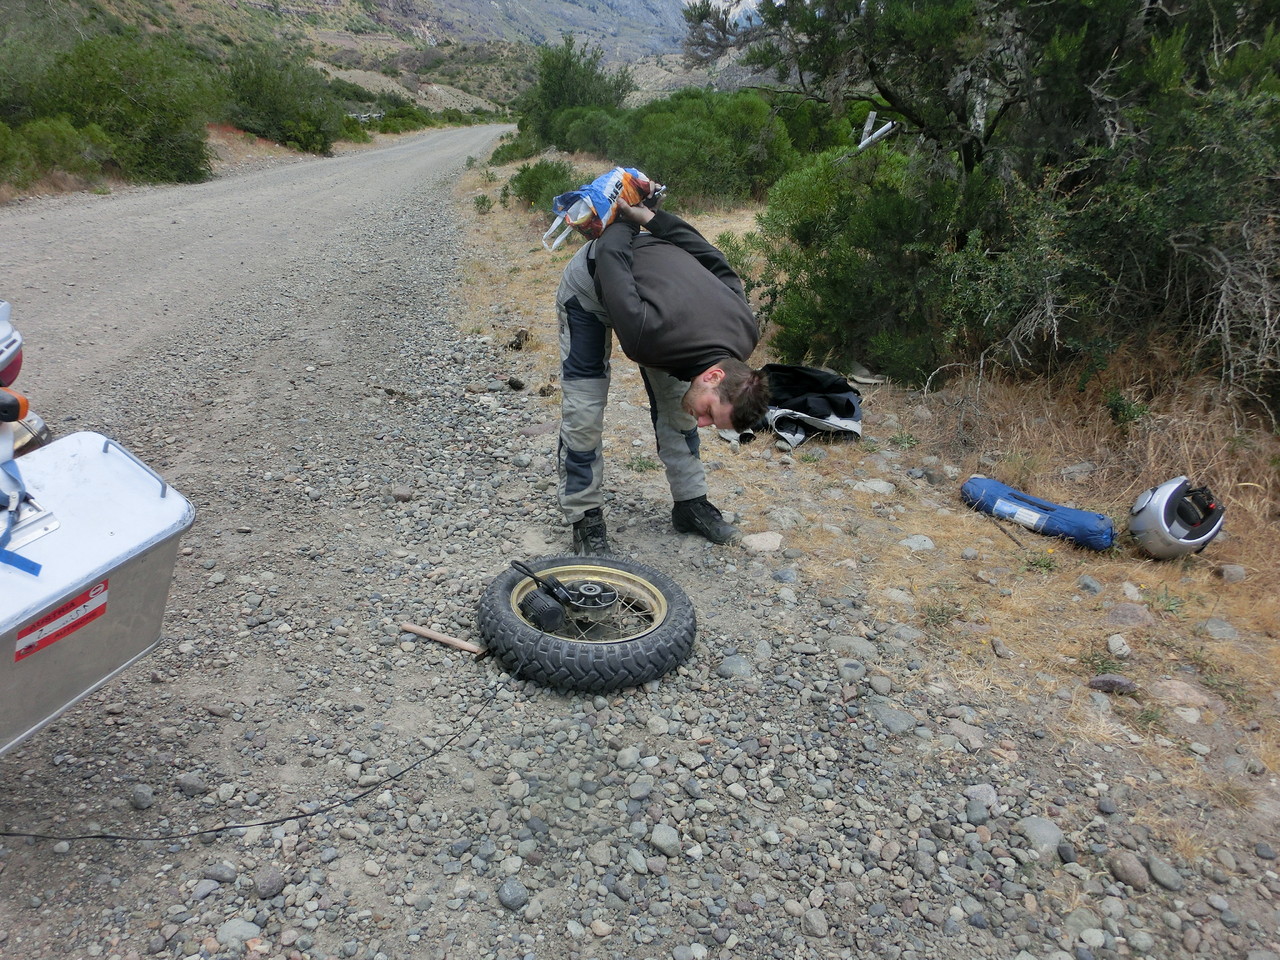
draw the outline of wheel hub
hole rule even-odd
[[[593,580],[584,580],[568,584],[566,588],[572,597],[567,613],[572,617],[580,617],[596,621],[604,620],[619,601],[619,593],[616,588],[605,582]]]

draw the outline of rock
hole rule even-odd
[[[780,533],[770,531],[745,535],[740,542],[742,546],[748,553],[757,554],[776,552],[782,548],[782,537]]]
[[[828,646],[834,653],[850,656],[860,661],[875,660],[879,658],[879,648],[871,641],[864,638],[845,634],[833,636],[828,642]]]
[[[1124,636],[1119,634],[1114,634],[1107,639],[1107,647],[1110,654],[1118,659],[1124,660],[1129,658],[1132,653],[1131,647]]]
[[[255,939],[261,935],[261,928],[256,924],[241,918],[233,918],[224,922],[217,928],[215,936],[220,946],[236,951],[240,951],[248,941]]]
[[[129,800],[131,805],[138,810],[144,810],[150,808],[154,803],[154,788],[148,785],[142,784],[137,784],[131,789]]]
[[[526,887],[515,877],[508,877],[501,885],[497,892],[498,899],[502,906],[509,910],[514,912],[519,910],[528,904],[530,895]]]
[[[1146,690],[1147,695],[1169,704],[1199,708],[1211,707],[1215,700],[1206,692],[1200,688],[1184,681],[1176,680],[1158,680],[1151,683]]]
[[[914,729],[919,723],[912,714],[888,706],[882,703],[873,703],[866,706],[867,713],[884,726],[889,733],[896,736],[904,734]]]
[[[814,938],[824,938],[828,936],[829,926],[825,914],[821,910],[814,908],[805,911],[801,919],[801,931],[806,936]]]
[[[986,824],[990,818],[990,813],[986,804],[980,800],[976,799],[971,799],[966,802],[965,811],[965,818],[968,823],[974,826],[980,826]]]
[[[1097,595],[1101,593],[1103,589],[1102,585],[1094,578],[1085,574],[1079,578],[1076,585],[1085,593],[1091,595]]]
[[[1182,890],[1185,884],[1182,876],[1176,869],[1158,857],[1151,855],[1147,859],[1147,868],[1151,878],[1160,886],[1173,892],[1178,892]]]
[[[597,867],[606,867],[612,863],[614,854],[613,845],[607,840],[599,840],[587,848],[586,855],[588,860]]]
[[[1215,571],[1216,575],[1226,582],[1231,584],[1243,582],[1246,578],[1247,572],[1244,566],[1236,564],[1222,564]]]
[[[1196,628],[1199,632],[1213,639],[1236,639],[1239,635],[1235,627],[1225,620],[1214,617],[1204,621]]]
[[[279,869],[269,865],[256,872],[253,878],[255,891],[261,899],[270,899],[281,893],[285,885],[285,878]]]
[[[203,876],[219,883],[234,883],[238,875],[238,870],[232,864],[223,862],[206,865],[203,871]]]
[[[899,545],[906,547],[910,552],[927,551],[931,551],[936,549],[933,539],[923,535],[916,534],[899,541]]]
[[[1089,680],[1088,685],[1090,689],[1096,690],[1107,693],[1120,694],[1131,694],[1136,692],[1138,687],[1135,682],[1121,675],[1115,674],[1101,674]]]
[[[750,677],[755,671],[749,660],[742,655],[736,654],[725,658],[716,666],[716,675],[722,678],[730,679]]]
[[[980,728],[956,718],[949,718],[947,722],[947,729],[953,735],[971,752],[975,752],[981,748],[986,738],[986,732]]]
[[[1135,603],[1120,603],[1111,608],[1108,612],[1106,622],[1110,625],[1120,627],[1141,627],[1154,625],[1155,619],[1148,608],[1144,605]]]
[[[1108,859],[1108,867],[1115,878],[1139,891],[1145,891],[1149,885],[1150,876],[1146,868],[1138,857],[1132,851],[1126,850],[1114,852]]]
[[[866,493],[885,496],[892,494],[896,491],[896,486],[887,480],[874,479],[861,480],[852,484],[851,488],[856,491]]]
[[[209,792],[209,786],[201,777],[193,773],[182,773],[177,777],[176,784],[180,792],[189,799]]]
[[[660,823],[654,826],[650,835],[650,843],[660,852],[669,858],[679,857],[681,850],[681,841],[679,833],[668,824]]]
[[[1040,816],[1027,816],[1016,822],[1015,829],[1025,837],[1030,847],[1038,853],[1042,860],[1047,860],[1056,855],[1057,846],[1063,841],[1063,831],[1055,822]]]

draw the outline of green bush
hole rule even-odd
[[[17,131],[27,145],[37,168],[41,171],[60,170],[81,176],[94,177],[102,173],[104,163],[112,158],[111,140],[97,124],[90,124],[82,130],[77,130],[66,117],[32,120]]]
[[[241,47],[231,58],[228,68],[228,83],[232,100],[228,117],[235,126],[270,140],[309,152],[327,154],[342,131],[344,112],[323,74],[307,65],[301,53],[273,45]]]
[[[604,156],[609,154],[609,137],[615,120],[627,112],[595,106],[576,106],[557,112],[551,120],[549,142],[558,148],[566,151],[587,153]]]
[[[372,104],[378,101],[378,96],[371,91],[364,87],[344,79],[335,77],[328,80],[329,91],[335,98],[343,101],[350,105],[365,104]]]
[[[793,148],[800,154],[816,154],[832,149],[847,148],[854,142],[855,128],[859,136],[870,108],[865,103],[852,108],[842,117],[834,118],[829,105],[813,99],[778,94],[774,96],[773,108],[785,126]]]
[[[901,380],[920,381],[948,347],[952,336],[943,306],[951,290],[950,278],[940,263],[956,224],[972,207],[989,202],[978,179],[969,181],[971,192],[963,191],[957,178],[934,175],[942,160],[910,157],[892,150],[879,150],[848,156],[842,151],[828,151],[779,180],[770,193],[770,206],[760,220],[761,230],[751,241],[761,257],[761,314],[775,325],[774,344],[785,362],[823,361],[837,366],[855,360]]]
[[[29,147],[23,138],[2,121],[0,121],[0,183],[7,183],[20,187],[26,186],[35,179],[37,167]]]
[[[516,106],[520,115],[519,130],[541,144],[551,142],[551,128],[555,115],[561,111],[578,106],[616,109],[635,88],[630,68],[608,70],[602,65],[603,53],[599,48],[578,47],[572,37],[566,34],[558,47],[544,47],[539,50],[538,81],[517,98]]]
[[[607,128],[608,155],[616,162],[635,167],[672,186],[672,193],[681,196],[733,202],[762,198],[772,184],[797,162],[785,126],[758,95],[745,92],[730,95],[688,88],[667,99],[655,101],[614,120]]]
[[[366,143],[371,142],[371,136],[365,127],[357,118],[350,116],[343,116],[339,139],[355,143]]]
[[[114,159],[126,178],[158,182],[194,182],[208,178],[210,167],[204,126],[218,114],[217,88],[211,70],[175,43],[164,38],[130,34],[101,36],[79,42],[71,51],[57,58],[36,92],[32,107],[33,117],[65,116],[80,131],[94,124],[110,137]]]
[[[377,121],[377,129],[383,133],[400,133],[442,125],[441,117],[422,107],[408,103],[386,111],[381,119]]]
[[[535,208],[550,210],[552,199],[557,195],[568,191],[579,185],[572,166],[564,161],[554,161],[542,159],[533,164],[522,164],[509,181],[511,194]]]
[[[499,144],[491,154],[488,162],[493,165],[500,166],[531,158],[539,152],[539,148],[536,138],[531,135],[521,133],[514,136],[507,134],[500,140]]]

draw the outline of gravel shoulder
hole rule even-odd
[[[568,536],[553,502],[555,425],[546,301],[503,305],[497,287],[520,263],[465,228],[474,211],[457,185],[502,129],[434,131],[336,157],[242,166],[204,185],[34,200],[0,207],[0,275],[29,349],[22,385],[58,433],[98,429],[125,444],[195,503],[199,517],[183,542],[158,651],[0,760],[0,824],[15,834],[128,834],[138,841],[0,838],[0,955],[19,957],[515,958],[758,957],[1017,958],[1280,957],[1279,794],[1274,766],[1229,703],[1189,675],[1168,676],[1161,727],[1139,727],[1114,696],[1026,665],[1014,636],[990,637],[976,613],[937,623],[938,586],[964,581],[976,597],[1017,596],[1031,576],[1005,563],[1007,544],[982,521],[958,516],[946,464],[886,446],[777,450],[766,437],[736,450],[705,439],[717,501],[757,536],[750,548],[717,548],[672,532],[662,473],[641,468],[650,448],[637,380],[621,361],[608,441],[615,472],[609,529],[627,555],[670,573],[694,598],[700,630],[692,658],[664,680],[610,697],[562,695],[514,681],[494,665],[403,633],[403,621],[472,639],[477,598],[510,560],[563,552]],[[1160,618],[1133,583],[1080,577],[1022,625],[1027,634],[1082,624],[1141,648],[1188,626]],[[886,436],[910,415],[904,398],[871,391],[867,433]],[[964,524],[966,550],[928,550],[910,536]],[[487,274],[496,308],[481,315],[470,283]],[[880,574],[880,556],[910,556],[911,573]],[[535,346],[511,350],[508,332],[532,326]]]

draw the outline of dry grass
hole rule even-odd
[[[771,529],[779,507],[801,512],[801,526],[783,532],[805,550],[797,565],[806,586],[822,596],[864,592],[871,615],[908,620],[928,634],[930,647],[945,662],[941,674],[962,688],[1025,702],[1053,696],[1034,676],[1056,677],[1061,687],[1080,683],[1106,664],[1106,637],[1123,632],[1135,650],[1123,671],[1141,685],[1189,666],[1242,724],[1254,723],[1250,746],[1271,770],[1280,769],[1280,701],[1280,586],[1280,444],[1262,419],[1222,403],[1216,382],[1169,379],[1154,346],[1143,361],[1121,355],[1081,392],[1072,376],[1056,382],[1018,382],[999,371],[969,372],[924,395],[887,384],[863,389],[866,435],[862,443],[812,441],[783,462],[767,435],[729,455],[704,438],[704,458],[720,463],[712,485],[744,490],[732,505],[747,518],[747,530]],[[540,245],[546,221],[541,212],[501,208],[495,201],[513,170],[476,167],[465,175],[457,196],[473,249],[465,286],[470,323],[504,339],[522,325],[533,333],[529,350],[542,385],[556,382],[554,290],[577,239],[552,255]],[[1124,535],[1130,506],[1141,491],[1181,473],[1210,488],[1227,503],[1225,530],[1202,554],[1167,563],[1146,559]],[[964,509],[958,498],[959,482],[974,472],[990,475],[1038,497],[1110,515],[1120,536],[1107,554],[1080,549]],[[1077,697],[1055,737],[1129,749],[1128,732],[1159,733],[1158,712],[1124,704],[1108,719]],[[850,490],[852,479],[883,472],[866,468],[876,450],[896,454],[903,468],[931,455],[958,469],[955,487],[899,486],[884,497]],[[1122,630],[1105,626],[1105,610],[1129,590],[1158,618],[1155,628]],[[756,210],[701,212],[692,219],[708,237],[752,230]],[[617,363],[614,384],[619,399],[644,407],[644,396],[631,364]],[[622,450],[648,435],[644,417],[610,417]],[[1208,641],[1195,627],[1209,617],[1227,618],[1241,633],[1240,641]],[[1159,750],[1146,744],[1135,748],[1170,769],[1188,773],[1194,766],[1180,749]],[[1145,412],[1127,425],[1114,422],[1106,400],[1118,394]],[[928,555],[913,555],[895,542],[911,533],[926,533],[938,548]],[[1203,787],[1233,807],[1251,801],[1236,785]],[[1246,581],[1228,585],[1218,573],[1225,563],[1244,566]],[[1077,585],[1084,574],[1104,585],[1101,598],[1083,593]],[[572,158],[585,181],[599,172],[597,160]],[[483,192],[495,199],[491,213],[479,214],[472,199]],[[1017,659],[997,660],[991,638],[1003,640]],[[966,547],[979,550],[977,562],[954,563]],[[558,396],[546,398],[546,418],[558,419]],[[887,599],[887,589],[911,594],[908,606]],[[887,522],[901,532],[887,539],[880,530]],[[1063,468],[1092,464],[1075,476]],[[754,361],[771,360],[762,346]]]

